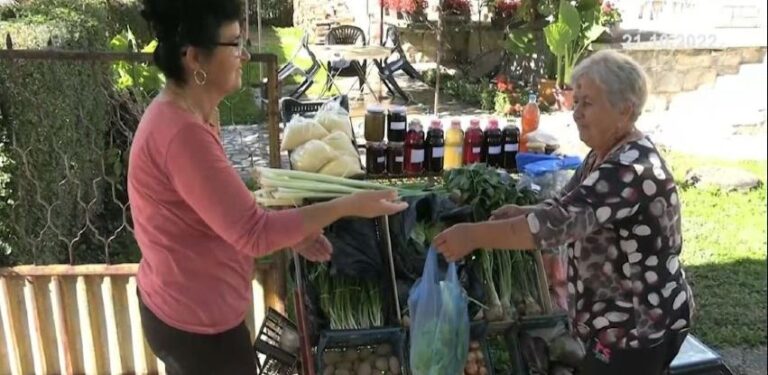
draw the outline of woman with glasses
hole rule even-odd
[[[228,160],[219,139],[216,109],[221,99],[241,87],[242,65],[251,58],[243,48],[240,24],[241,8],[240,0],[144,0],[143,17],[149,22],[158,42],[153,60],[167,78],[166,86],[147,108],[136,131],[131,150],[128,177],[128,188],[135,234],[142,256],[137,277],[143,330],[151,349],[165,363],[168,374],[254,374],[256,370],[249,334],[243,320],[252,301],[251,283],[254,259],[289,246],[311,261],[327,261],[332,247],[322,233],[323,228],[344,216],[374,217],[396,213],[406,208],[406,204],[395,202],[396,194],[390,191],[354,194],[340,199],[291,210],[272,212],[260,208]]]

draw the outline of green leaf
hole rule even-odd
[[[506,48],[508,52],[517,55],[529,55],[535,51],[535,37],[532,31],[523,29],[516,29],[509,33],[509,37]]]
[[[117,35],[111,40],[109,45],[110,49],[111,50],[117,52],[127,52],[128,48],[128,39],[127,39],[122,35]]]
[[[551,24],[544,28],[544,32],[546,40],[551,52],[556,56],[563,56],[566,54],[568,45],[575,39],[576,34],[566,25],[560,22]]]
[[[158,44],[158,42],[157,40],[153,40],[153,41],[146,45],[141,51],[143,53],[153,53],[155,50]]]
[[[586,31],[584,44],[585,46],[590,44],[596,40],[607,30],[605,27],[598,24],[593,24],[591,28]]]
[[[570,2],[565,0],[561,0],[560,3],[559,14],[559,18],[557,23],[561,23],[567,26],[575,36],[579,33],[581,29],[581,17],[577,9]]]

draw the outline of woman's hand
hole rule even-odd
[[[510,219],[518,216],[527,215],[528,211],[527,207],[512,204],[508,204],[498,209],[493,211],[491,214],[490,220],[501,220]]]
[[[397,213],[406,209],[409,205],[405,202],[396,202],[397,196],[397,192],[393,190],[387,190],[385,191],[371,191],[355,193],[351,195],[338,199],[338,204],[342,206],[343,216],[351,216],[367,218],[373,218]]]
[[[326,237],[321,233],[317,233],[307,237],[293,247],[293,249],[309,261],[316,262],[325,262],[330,260],[333,249],[332,246]]]
[[[433,241],[433,245],[439,253],[441,253],[450,262],[455,262],[461,259],[478,247],[476,243],[473,229],[475,224],[462,223],[464,224],[457,224],[445,230],[436,236]]]

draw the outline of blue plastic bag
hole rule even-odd
[[[468,299],[459,281],[455,263],[449,263],[444,279],[438,267],[437,252],[430,247],[426,260],[422,276],[410,290],[408,304],[410,315],[410,334],[411,338],[410,357],[410,367],[412,375],[445,375],[462,373],[469,352],[469,332],[470,326],[468,310]]]

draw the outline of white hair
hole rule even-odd
[[[648,81],[647,76],[642,67],[631,57],[613,50],[601,50],[586,58],[575,67],[572,76],[572,85],[584,77],[589,77],[604,89],[609,102],[617,109],[624,105],[629,104],[632,108],[631,120],[636,121],[642,112],[648,96]]]

